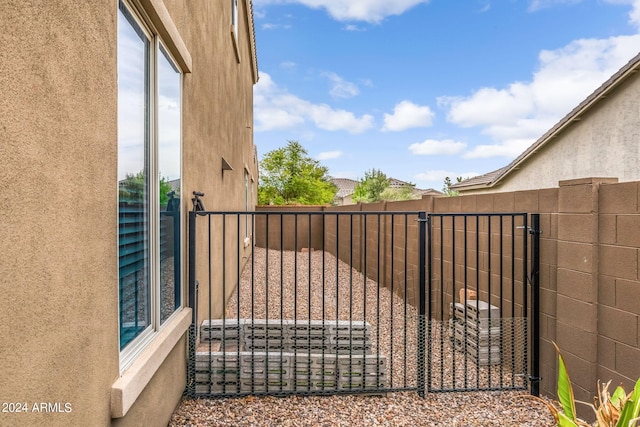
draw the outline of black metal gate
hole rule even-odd
[[[460,236],[474,229],[493,237],[495,224],[486,214],[463,217],[410,212],[319,211],[214,212],[194,211],[189,216],[189,305],[195,310],[191,329],[187,389],[188,395],[218,397],[248,395],[383,393],[399,391],[439,391],[522,388],[529,386],[533,363],[528,357],[536,344],[518,334],[529,332],[526,320],[531,313],[527,295],[524,300],[496,293],[493,279],[483,280],[484,269],[474,267],[464,254],[464,268],[460,269],[458,251]],[[508,266],[524,280],[515,280],[513,286],[527,288],[527,214],[510,214],[494,218],[525,218],[523,223],[512,220],[510,237],[523,245],[523,252],[510,246],[511,261],[522,255],[523,268]],[[482,300],[499,308],[499,336],[491,335],[486,351]],[[469,301],[460,308],[453,299],[459,288],[477,291],[479,316],[459,323],[457,314],[470,315]],[[525,318],[522,329],[502,316]],[[475,248],[484,250],[480,233]],[[493,361],[498,347],[501,363]],[[491,358],[486,366],[484,355],[487,351]],[[489,261],[489,278],[495,273]],[[455,270],[465,271],[462,280]],[[448,232],[454,241],[448,246]],[[469,277],[474,270],[478,281]],[[474,330],[477,342],[470,339]],[[494,254],[495,245],[486,252]],[[455,228],[464,223],[462,231]]]
[[[429,324],[426,330],[428,346],[426,389],[431,392],[496,390],[531,390],[532,394],[538,395],[538,345],[539,283],[538,279],[539,257],[539,215],[520,213],[492,213],[488,214],[429,214],[428,243],[427,317]]]

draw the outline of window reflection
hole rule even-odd
[[[123,348],[151,325],[149,258],[149,178],[147,148],[149,144],[149,57],[150,41],[135,20],[121,4],[118,16],[118,166],[119,198],[118,209],[119,231],[118,236],[119,246],[119,280],[120,348]]]
[[[180,94],[181,82],[181,75],[162,46],[158,55],[158,133],[160,185],[160,319],[162,324],[180,305],[180,278],[181,274],[180,251],[180,186],[181,158],[180,154],[181,116],[181,98]]]

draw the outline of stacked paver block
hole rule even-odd
[[[302,320],[300,321],[289,321],[286,331],[291,343],[290,349],[295,352],[318,353],[330,353],[334,352],[334,344],[331,333],[331,329],[328,323],[320,321],[314,321]]]
[[[456,349],[465,352],[479,366],[501,364],[501,321],[499,308],[480,300],[466,300],[466,307],[461,303],[451,304],[450,313],[451,339]]]
[[[287,324],[285,321],[281,322],[269,322],[259,319],[250,320],[244,319],[244,332],[242,341],[244,350],[250,350],[263,352],[282,351],[288,351],[291,344],[287,331]]]
[[[200,331],[201,345],[196,354],[196,392],[208,394],[256,392],[298,391],[369,390],[384,388],[386,384],[386,356],[371,354],[370,324],[363,321],[343,321],[238,319],[204,320]],[[216,351],[224,348],[236,351]]]
[[[337,354],[371,354],[370,324],[366,322],[358,322],[342,321],[338,320],[331,323],[331,332]]]
[[[337,386],[338,371],[337,370],[337,359],[335,354],[309,353],[291,353],[292,367],[292,389],[298,391],[335,390]]]
[[[206,352],[196,352],[195,372],[196,388],[196,393],[234,393],[240,389],[241,365],[241,358],[239,352]]]
[[[204,320],[200,329],[200,342],[205,343],[214,344],[214,348],[209,348],[206,350],[215,351],[221,350],[236,351],[241,347],[244,335],[244,319],[225,319],[224,321],[220,320]],[[224,343],[224,348],[221,347]]]
[[[386,358],[375,355],[353,355],[349,356],[338,356],[338,387],[340,390],[363,389],[374,389],[383,388],[386,383]]]
[[[288,353],[270,352],[249,352],[245,351],[241,353],[241,392],[263,392],[269,390],[290,390],[292,382],[291,379],[291,358]]]

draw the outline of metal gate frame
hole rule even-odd
[[[529,389],[532,395],[539,395],[539,229],[539,214],[531,214],[531,226],[528,225],[528,213],[490,214],[439,214],[422,212],[368,212],[364,211],[350,212],[291,212],[287,211],[266,213],[262,212],[211,212],[195,209],[189,213],[188,233],[189,237],[188,272],[189,285],[188,305],[193,311],[192,324],[189,330],[189,358],[187,366],[187,385],[186,394],[191,397],[201,396],[214,397],[231,397],[251,394],[258,395],[318,394],[373,393],[382,393],[400,391],[415,391],[422,397],[428,392]],[[353,233],[353,217],[377,216],[379,227],[381,215],[405,215],[405,231],[409,215],[415,216],[417,223],[419,267],[417,271],[419,287],[417,306],[416,372],[415,385],[407,385],[406,373],[404,387],[375,387],[367,389],[345,390],[319,390],[289,391],[281,389],[261,391],[250,390],[241,392],[239,386],[235,391],[224,388],[222,393],[204,392],[196,392],[196,340],[198,336],[198,281],[196,277],[196,229],[197,217],[209,217],[209,245],[211,241],[211,216],[228,216],[237,218],[239,234],[240,226],[240,217],[251,217],[252,236],[255,236],[255,218],[259,215],[303,215],[310,218],[314,215],[321,215],[324,223],[327,216],[335,216],[337,224],[340,215],[350,215],[351,228],[348,233]],[[527,334],[527,371],[521,387],[437,387],[432,384],[432,367],[434,356],[431,347],[426,346],[431,340],[432,301],[426,294],[433,295],[435,276],[433,265],[434,250],[433,241],[434,222],[438,219],[460,217],[485,217],[518,216],[523,218],[524,237],[523,242],[524,260],[523,273],[525,313],[529,313],[525,330]],[[529,262],[528,249],[529,245],[527,235],[531,236],[531,258]],[[309,230],[311,230],[311,220],[308,220]],[[531,298],[531,307],[527,304]],[[366,221],[364,227],[366,234]],[[380,244],[378,239],[378,251]]]
[[[436,301],[435,307],[439,313],[434,313],[434,301],[430,300],[426,312],[421,298],[420,310],[426,320],[425,328],[428,341],[426,375],[426,391],[431,392],[529,390],[532,395],[539,396],[539,262],[540,214],[514,213],[430,213],[426,217],[428,246],[426,289],[429,295],[438,294],[440,302]],[[456,367],[453,361],[453,379],[447,385],[442,378],[439,384],[434,379],[434,372],[437,368],[437,359],[442,364],[444,344],[443,336],[448,332],[451,336],[451,348],[454,359],[457,351],[465,355],[461,377],[456,382]],[[518,362],[514,357],[518,343],[523,345],[522,358],[519,362],[520,372],[515,372],[517,363],[512,363],[510,384],[504,382],[504,372],[502,368],[504,361],[503,346],[505,341],[511,346],[511,362]],[[475,272],[475,289],[468,277],[468,237],[474,237],[475,268],[470,269]],[[499,307],[488,304],[481,310],[481,301],[463,302],[469,291],[486,294],[483,299],[492,302],[497,298]],[[481,291],[480,286],[481,269],[479,255],[482,248],[488,256],[486,270],[481,274],[486,276],[486,288]],[[503,307],[503,282],[506,276],[511,282],[511,307]],[[515,242],[518,237],[523,241],[520,251],[522,275],[517,279],[515,272],[517,252]],[[491,315],[495,309],[501,318],[496,321],[477,318],[473,321],[473,315],[485,309]],[[517,293],[521,296],[520,319],[514,318]],[[445,254],[443,243],[446,233],[450,233],[450,253]],[[492,288],[492,275],[499,279],[499,298]],[[440,354],[433,350],[433,335],[440,337]],[[480,229],[483,225],[486,237],[486,247],[480,248]],[[475,372],[468,370],[467,358],[475,356]],[[497,273],[492,271],[492,255],[496,256],[499,269]],[[511,258],[510,272],[505,275],[503,261]],[[456,263],[456,250],[463,250],[463,263]],[[491,244],[494,236],[498,236],[499,250],[492,249]],[[445,258],[452,266],[447,274],[443,266]],[[463,273],[462,280],[456,278],[457,266]],[[492,382],[492,371],[497,371],[495,377],[499,376],[498,383]],[[450,305],[450,318],[445,318],[445,307]],[[486,340],[482,349],[479,336],[484,333]],[[495,355],[499,369],[491,370]],[[505,222],[511,226],[505,236],[503,228]],[[480,322],[485,322],[490,326],[481,331]],[[480,384],[481,364],[484,376],[484,384]],[[495,222],[500,230],[496,233],[491,230]],[[475,384],[466,376],[475,373]],[[510,253],[503,253],[506,240]],[[510,331],[511,343],[503,335]],[[461,240],[463,248],[456,248],[456,242]],[[480,356],[483,349],[487,358],[482,361]],[[449,301],[443,296],[450,290]],[[493,345],[494,328],[497,339]],[[461,297],[456,299],[456,287]],[[433,265],[438,258],[441,265]],[[448,280],[451,284],[450,288],[445,284]],[[506,312],[512,315],[505,318]],[[463,286],[456,286],[461,281]]]

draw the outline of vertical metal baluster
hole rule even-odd
[[[515,368],[515,307],[515,297],[516,295],[515,288],[515,220],[516,216],[512,213],[511,218],[511,281],[511,315],[513,319],[511,327],[511,364],[512,368],[511,381],[511,387],[515,387],[515,372],[513,372],[513,368]]]
[[[440,223],[440,297],[439,329],[440,353],[440,389],[444,389],[444,336],[443,338],[444,330],[444,316],[445,308],[444,289],[445,285],[444,262],[444,230],[445,214],[439,215]]]
[[[535,396],[540,396],[539,382],[540,380],[539,352],[540,332],[540,281],[539,277],[540,263],[540,214],[532,214],[532,252],[531,269],[532,317],[532,335],[531,358],[531,394]]]
[[[504,291],[503,293],[504,284],[504,236],[503,231],[504,215],[499,216],[500,221],[499,234],[500,248],[499,253],[500,259],[500,263],[499,267],[500,271],[500,288],[499,292],[500,304],[500,316],[504,319]],[[502,359],[504,352],[503,331],[505,323],[501,318],[500,322],[500,347],[501,361],[499,369],[500,376],[499,387],[503,388],[504,374]]]
[[[404,367],[404,388],[407,388],[407,369],[408,365],[407,360],[407,321],[408,299],[407,293],[408,287],[407,283],[408,281],[407,275],[408,271],[408,265],[407,267],[408,259],[408,217],[409,216],[405,215],[404,232],[404,290],[403,294],[404,316],[403,315],[404,321],[403,329],[404,341],[403,345]],[[417,381],[416,386],[417,388]]]
[[[426,295],[425,291],[426,275],[426,254],[425,250],[426,240],[426,223],[427,221],[426,212],[422,211],[419,214],[419,268],[418,275],[419,299],[418,352],[418,372],[417,383],[418,393],[420,397],[425,397],[425,379],[424,375],[425,349],[425,321]]]
[[[529,316],[528,313],[528,229],[529,231],[528,222],[528,214],[522,214],[523,226],[523,245],[522,268],[523,272],[522,279],[522,289],[523,305],[522,309],[523,327],[524,329],[522,334],[524,347],[524,354],[523,369],[525,374],[529,371],[528,360],[528,341],[529,337],[528,332],[528,324],[527,320]],[[523,378],[524,385],[526,388],[528,378]]]
[[[434,321],[433,318],[433,277],[432,254],[432,221],[433,215],[428,213],[427,220],[427,248],[428,282],[428,290],[429,300],[427,330],[427,339],[428,347],[426,365],[427,374],[426,385],[427,391],[430,391],[432,383],[432,329]]]
[[[394,305],[395,300],[394,285],[394,277],[395,273],[394,264],[394,242],[395,238],[394,234],[395,220],[395,215],[391,213],[391,233],[390,256],[391,260],[390,288],[391,297],[390,304],[390,334],[389,345],[390,349],[389,368],[390,372],[388,380],[389,388],[394,388],[393,377],[393,367],[394,343],[393,339],[394,327]]]

